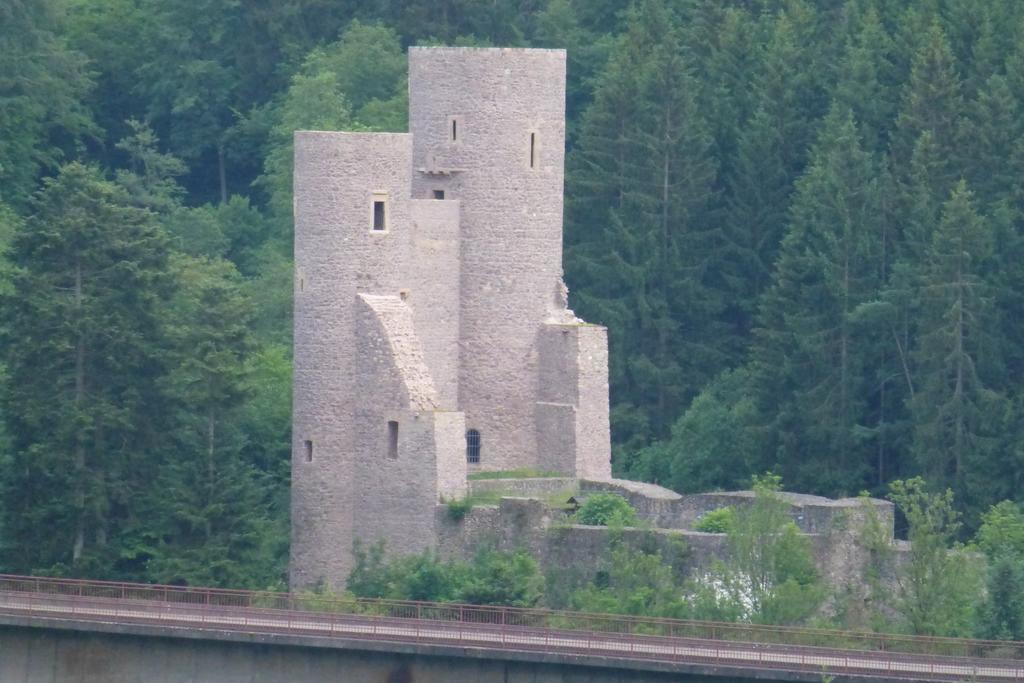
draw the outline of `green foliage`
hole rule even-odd
[[[355,564],[347,582],[348,590],[358,597],[469,603],[529,607],[535,606],[543,595],[544,579],[535,560],[526,551],[504,552],[486,546],[479,548],[470,562],[441,560],[435,552],[430,551],[387,561],[384,543],[379,542],[366,548],[358,540],[353,547]]]
[[[1003,501],[990,508],[982,517],[982,524],[975,537],[978,548],[983,551],[988,560],[984,597],[977,609],[974,635],[981,638],[1019,640],[1024,639],[1024,515],[1018,505],[1009,501]]]
[[[809,539],[799,531],[789,516],[789,505],[779,497],[780,478],[770,473],[753,479],[754,497],[747,505],[733,509],[728,534],[730,554],[727,561],[715,563],[703,574],[691,578],[686,587],[687,600],[694,618],[767,624],[797,624],[806,622],[819,608],[826,594],[815,566]]]
[[[53,172],[74,146],[72,142],[95,131],[90,110],[83,101],[92,86],[86,55],[69,47],[64,33],[63,3],[56,0],[34,0],[27,2],[17,1],[6,3],[0,11],[0,189],[0,200],[24,207],[34,191],[41,171]]]
[[[473,473],[467,476],[468,480],[516,479],[529,478],[539,478],[560,477],[561,475],[557,472],[540,470],[533,468],[517,468],[519,469],[496,471],[486,471]]]
[[[570,598],[572,609],[589,612],[682,618],[688,615],[688,607],[683,594],[681,578],[672,566],[660,553],[631,548],[625,542],[614,543],[606,561],[607,569],[602,571],[595,580],[575,591]]]
[[[728,533],[734,528],[734,523],[735,509],[729,506],[709,511],[701,516],[694,526],[694,530],[707,533]]]
[[[994,558],[990,564],[986,577],[984,598],[978,606],[973,636],[988,639],[1020,640],[1024,635],[1024,566],[1019,555],[1003,554]]]
[[[900,574],[896,607],[913,633],[921,635],[964,636],[970,634],[972,609],[981,590],[977,559],[960,546],[950,547],[960,527],[960,516],[955,508],[951,489],[941,493],[930,493],[921,477],[908,480],[892,482],[890,498],[905,515],[908,526],[907,537],[911,544],[910,557],[905,570]]]
[[[970,531],[997,501],[1017,501],[1024,474],[1024,216],[1019,178],[1024,177],[1024,4],[1010,0],[921,2],[741,2],[644,0],[443,2],[137,0],[16,0],[0,4],[0,203],[0,288],[4,367],[1,451],[7,521],[5,566],[150,579],[149,560],[195,549],[179,518],[153,504],[171,479],[199,481],[200,408],[183,405],[199,392],[202,365],[219,371],[230,396],[216,420],[215,450],[224,456],[225,489],[251,490],[262,555],[246,578],[242,559],[219,580],[258,585],[285,554],[290,409],[292,140],[294,129],[406,130],[406,46],[416,44],[501,45],[568,48],[565,270],[577,312],[609,327],[614,470],[685,491],[741,488],[749,475],[772,468],[799,490],[830,495],[883,491],[890,480],[922,474],[935,489],[952,488]],[[203,290],[244,305],[247,336],[228,323],[221,338],[206,320],[157,316],[168,296],[180,305]],[[85,259],[108,255],[81,317],[68,311],[67,259],[77,248]],[[74,410],[67,366],[76,338],[90,337],[83,411]],[[77,434],[87,441],[84,479],[70,476]],[[78,518],[89,527],[77,562],[66,555]],[[692,593],[712,614],[720,589]],[[997,617],[986,633],[1012,633],[1012,619]],[[221,354],[199,353],[202,338],[229,347]],[[80,159],[92,179],[72,181],[73,159]],[[1012,586],[1004,560],[988,580]],[[234,514],[227,502],[206,517]],[[48,210],[30,199],[42,188]],[[22,235],[37,240],[28,254]]]
[[[508,605],[519,607],[532,607],[537,605],[543,595],[544,579],[534,558],[528,553],[522,550],[511,553],[497,551],[487,547],[482,547],[477,551],[457,592],[457,600],[473,604]]]
[[[735,509],[729,537],[732,558],[721,579],[727,599],[744,606],[749,619],[755,623],[786,624],[798,623],[812,614],[820,604],[824,595],[814,563],[809,539],[800,533],[789,515],[788,504],[778,496],[782,479],[770,473],[753,479],[754,498],[750,505]]]
[[[591,284],[579,294],[574,307],[588,319],[610,326],[610,378],[613,394],[628,397],[620,410],[642,410],[644,420],[621,437],[644,445],[651,433],[664,436],[680,409],[722,361],[719,350],[699,342],[721,302],[693,272],[709,267],[707,245],[715,240],[707,216],[717,167],[711,153],[712,139],[698,100],[698,88],[692,66],[680,42],[683,24],[677,13],[660,0],[636,4],[626,15],[625,33],[596,82],[595,100],[584,115],[579,139],[570,162],[571,219],[567,231],[569,277]],[[630,429],[615,413],[613,429]]]
[[[1003,554],[1024,558],[1024,514],[1019,505],[1009,501],[1002,501],[989,509],[982,517],[982,523],[975,537],[975,541],[979,548],[990,558],[995,558]]]
[[[588,495],[575,515],[575,521],[580,524],[588,525],[629,527],[638,525],[636,512],[625,498],[613,493],[596,493]]]
[[[941,220],[934,233],[927,255],[928,266],[924,269],[919,368],[923,378],[911,405],[916,424],[915,437],[916,454],[931,482],[938,486],[952,485],[966,494],[966,473],[971,461],[986,461],[991,432],[990,415],[997,414],[1000,397],[986,387],[985,370],[993,371],[999,366],[990,356],[986,364],[982,359],[991,348],[989,343],[991,323],[981,269],[994,247],[989,225],[974,211],[972,195],[961,180],[943,208]]]
[[[448,517],[453,521],[460,522],[470,512],[473,506],[473,502],[469,497],[461,499],[451,499],[445,502]]]
[[[884,206],[877,162],[863,147],[851,111],[833,108],[823,123],[807,170],[798,182],[789,229],[783,241],[773,284],[762,300],[761,327],[755,351],[755,368],[765,415],[770,417],[783,450],[809,454],[803,459],[787,458],[787,476],[801,490],[819,487],[841,491],[857,485],[863,478],[861,468],[871,441],[857,438],[855,427],[868,421],[862,383],[868,381],[867,367],[873,362],[872,331],[857,324],[857,307],[873,295],[878,285],[880,244],[875,233]],[[770,392],[770,387],[785,387],[785,393]]]
[[[407,98],[405,80],[406,61],[395,33],[386,27],[353,21],[337,42],[312,51],[292,79],[287,92],[274,109],[272,116],[275,121],[271,129],[263,173],[258,182],[268,194],[271,212],[280,220],[290,220],[292,211],[292,183],[293,135],[295,130],[405,130],[406,124]]]
[[[146,486],[155,469],[155,458],[138,460],[135,453],[152,451],[160,442],[165,403],[157,381],[161,373],[159,313],[172,285],[164,237],[149,212],[131,206],[127,194],[92,168],[75,162],[66,166],[34,197],[31,217],[16,231],[10,250],[12,284],[0,303],[3,358],[9,373],[3,396],[3,414],[12,442],[13,465],[2,472],[4,525],[7,542],[14,546],[4,561],[10,570],[26,572],[58,564],[86,564],[94,574],[109,572],[119,550],[120,537],[138,517]]]
[[[762,454],[757,444],[757,433],[755,429],[758,417],[755,403],[751,398],[751,374],[743,368],[723,373],[704,388],[674,425],[669,439],[654,445],[640,454],[642,459],[659,460],[669,465],[669,475],[665,483],[678,491],[695,492],[719,489],[736,490],[743,488],[754,473],[763,470]],[[667,451],[663,456],[661,450]]]

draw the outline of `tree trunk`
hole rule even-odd
[[[223,142],[218,144],[218,166],[220,189],[220,200],[221,204],[227,203],[228,197],[226,174],[225,151]]]
[[[961,245],[958,249],[957,264],[957,327],[955,336],[956,352],[956,377],[954,397],[957,410],[955,422],[954,454],[955,460],[955,477],[958,482],[962,471],[965,411],[964,406],[965,398],[964,375],[965,371],[964,364],[965,347],[964,342],[964,329],[965,325],[964,314],[964,278],[962,258],[963,248]]]
[[[208,503],[212,503],[214,498],[215,486],[215,464],[214,460],[215,446],[215,411],[213,407],[208,408],[207,423],[207,477]],[[208,514],[205,521],[205,529],[207,541],[212,537],[212,523]]]
[[[75,535],[73,546],[72,561],[77,562],[84,552],[85,536],[85,435],[80,427],[76,434],[76,442],[74,456],[74,502],[77,509],[77,515]],[[86,348],[83,330],[79,329],[76,344],[75,377],[75,412],[82,410],[85,402],[85,366]],[[76,311],[80,321],[83,298],[82,269],[80,260],[76,261],[74,291]]]

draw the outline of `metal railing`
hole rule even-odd
[[[0,575],[0,613],[56,618],[226,630],[302,636],[335,637],[542,652],[596,655],[624,660],[649,660],[750,669],[775,669],[846,674],[891,679],[950,681],[1024,681],[1024,643],[926,637],[639,617],[464,604],[358,599],[308,593],[283,593],[18,576]]]

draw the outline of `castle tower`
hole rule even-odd
[[[465,495],[467,471],[532,467],[597,479],[609,477],[606,330],[580,322],[567,308],[561,274],[565,53],[559,50],[410,48],[410,134],[297,132],[295,138],[295,350],[292,486],[292,585],[307,586],[323,580],[340,587],[352,567],[352,540],[385,540],[392,553],[417,552],[436,543],[439,501]]]
[[[418,169],[413,176],[413,196],[429,196],[436,188],[461,201],[461,313],[459,399],[469,427],[481,433],[480,468],[492,470],[539,466],[534,440],[538,325],[552,313],[562,273],[562,233],[565,120],[565,51],[559,50],[440,48],[409,48],[410,128],[413,138],[413,162]]]

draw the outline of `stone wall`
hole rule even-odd
[[[556,294],[561,279],[565,89],[565,50],[438,48],[409,48],[410,127],[413,143],[412,197],[425,199],[438,189],[461,203],[460,260],[461,264],[460,357],[459,398],[468,428],[477,429],[482,436],[481,463],[472,469],[496,470],[546,466],[536,456],[534,409],[538,366],[535,339],[538,327],[556,305]],[[537,153],[531,168],[529,155],[531,132]],[[452,139],[452,119],[457,122],[457,135]]]
[[[461,297],[460,282],[461,273],[460,254],[460,204],[459,200],[412,199],[412,222],[410,234],[412,256],[403,290],[399,294],[405,297],[413,312],[415,326],[437,393],[439,407],[451,411],[458,410],[458,393],[460,346],[459,342]]]
[[[357,290],[397,294],[408,262],[409,186],[411,182],[412,142],[408,134],[295,133],[295,248],[293,424],[291,578],[293,585],[310,585],[325,577],[335,585],[348,574],[357,489],[355,440],[358,373],[356,368],[355,331]],[[372,232],[372,199],[376,191],[387,195],[389,230]]]
[[[295,337],[293,428],[291,585],[298,589],[322,582],[340,589],[352,566],[352,541],[384,539],[395,554],[413,553],[438,543],[435,510],[440,500],[465,496],[467,471],[533,468],[598,479],[610,478],[606,329],[580,322],[567,307],[567,291],[561,277],[566,55],[563,50],[413,47],[409,51],[410,134],[297,132],[295,136]],[[467,464],[466,429],[479,431],[480,463]]]
[[[505,551],[525,550],[536,558],[547,575],[562,584],[579,585],[594,578],[599,570],[606,569],[613,537],[632,547],[661,552],[664,557],[673,557],[675,566],[685,572],[700,573],[719,560],[728,560],[730,550],[727,536],[676,528],[629,528],[611,532],[608,528],[573,524],[570,511],[554,509],[533,498],[504,497],[497,506],[473,507],[462,520],[451,519],[445,506],[438,506],[435,517],[441,555],[469,560],[478,547],[489,545]],[[871,549],[864,545],[861,532],[871,514],[860,499],[833,500],[784,492],[781,496],[791,502],[791,514],[800,513],[812,532],[805,532],[810,542],[814,560],[824,582],[835,593],[847,592],[855,599],[867,598],[864,577],[872,558]],[[726,505],[743,505],[753,499],[751,491],[725,494],[646,498],[647,516],[678,520],[684,517],[673,505],[681,506],[688,516],[696,510],[708,511]],[[871,500],[883,533],[891,542],[891,505],[885,501]],[[642,484],[617,482],[603,488],[631,494],[633,500],[643,502]],[[892,568],[905,561],[906,544],[891,543]],[[886,575],[881,579],[894,589],[893,576]],[[594,482],[584,482],[585,488],[595,490]],[[656,486],[650,493],[664,493]],[[566,482],[571,480],[557,479],[548,481]],[[680,555],[680,542],[686,551]]]
[[[581,493],[596,492],[610,492],[623,496],[637,511],[640,518],[657,527],[676,529],[692,529],[702,515],[724,507],[741,507],[751,504],[754,499],[753,491],[720,492],[682,495],[668,489],[652,484],[615,479],[600,481],[582,479],[580,483]],[[779,497],[789,505],[789,512],[800,531],[810,534],[828,534],[863,519],[865,501],[860,498],[828,499],[824,497],[780,491]],[[891,538],[894,524],[894,507],[891,502],[877,499],[866,499]]]
[[[536,497],[568,490],[575,490],[577,486],[576,478],[560,477],[536,477],[534,478],[499,479],[479,479],[469,481],[468,488],[470,495],[484,495],[498,493],[513,497]]]

